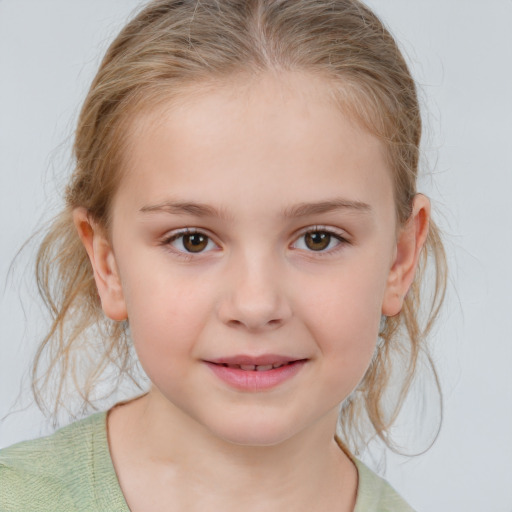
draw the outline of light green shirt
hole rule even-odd
[[[109,452],[106,429],[106,412],[101,412],[63,428],[50,436],[17,444],[0,451],[0,512],[36,512],[40,511],[65,512],[92,511],[105,512],[129,512],[129,508],[121,491]],[[375,474],[360,461],[355,460],[359,476],[356,506],[353,512],[414,512],[393,489],[387,482]]]

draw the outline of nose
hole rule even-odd
[[[292,314],[291,306],[284,289],[284,283],[283,272],[278,269],[276,265],[272,264],[271,258],[258,257],[254,255],[250,258],[246,257],[240,263],[230,265],[229,274],[226,278],[226,287],[218,311],[219,317],[222,322],[231,327],[242,328],[252,332],[264,331],[276,329],[288,321]]]

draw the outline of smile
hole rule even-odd
[[[240,369],[246,371],[269,371],[273,369],[279,368],[286,365],[292,364],[295,362],[293,361],[286,363],[275,363],[267,365],[240,364],[229,364],[223,363],[222,365],[229,368]]]
[[[211,369],[215,376],[230,387],[242,391],[262,391],[277,387],[291,379],[300,372],[307,362],[307,359],[293,359],[280,356],[278,357],[264,356],[264,358],[235,357],[227,359],[222,359],[215,361],[205,361],[206,365]]]

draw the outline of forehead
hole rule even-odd
[[[170,193],[193,194],[197,200],[208,201],[236,183],[237,193],[248,197],[264,191],[280,191],[279,199],[295,202],[307,199],[322,199],[334,187],[351,194],[351,200],[367,201],[392,197],[391,180],[382,143],[341,111],[333,99],[332,83],[316,76],[298,73],[266,74],[256,78],[235,77],[230,83],[208,83],[158,105],[135,118],[129,128],[120,191],[130,189],[138,196],[131,199],[140,202],[154,201]]]

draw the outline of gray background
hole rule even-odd
[[[425,454],[409,459],[388,454],[386,476],[419,511],[512,512],[512,307],[512,207],[510,201],[512,183],[512,0],[394,0],[368,2],[383,18],[400,41],[420,86],[425,112],[424,167],[429,174],[422,182],[422,190],[432,198],[436,217],[446,235],[451,277],[447,303],[440,323],[432,339],[445,397],[445,423],[436,444]],[[30,246],[15,263],[14,272],[8,276],[9,266],[18,249],[40,223],[53,214],[58,203],[56,193],[69,167],[69,145],[78,109],[104,49],[139,1],[133,0],[0,0],[0,325],[0,418],[9,411],[43,325],[33,286],[30,263],[33,250]],[[31,409],[9,416],[0,425],[0,447],[49,430],[37,412]],[[25,291],[20,302],[20,286]]]

